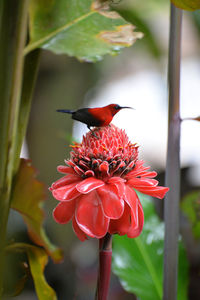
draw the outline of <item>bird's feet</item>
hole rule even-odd
[[[92,135],[98,139],[99,139],[99,138],[94,131],[94,129],[92,129],[88,126],[87,126],[90,131],[91,131]]]

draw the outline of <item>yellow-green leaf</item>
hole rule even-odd
[[[34,283],[37,296],[39,300],[57,300],[57,297],[55,292],[49,285],[46,280],[44,276],[44,270],[46,265],[48,261],[48,256],[46,252],[41,248],[31,245],[24,243],[15,243],[7,246],[5,249],[8,252],[26,252],[28,259],[30,270]]]
[[[137,39],[142,37],[142,33],[134,32],[135,27],[131,24],[125,21],[117,12],[110,10],[108,2],[110,1],[94,0],[53,0],[49,1],[43,0],[32,0],[30,4],[30,12],[29,16],[30,24],[30,41],[25,50],[25,54],[38,47],[50,50],[58,54],[62,53],[77,57],[78,59],[88,61],[97,61],[101,59],[104,54],[117,54],[121,48],[131,46]]]
[[[57,298],[54,290],[47,283],[43,273],[44,273],[44,269],[48,261],[48,257],[45,251],[44,250],[37,247],[31,247],[27,249],[27,251],[31,273],[33,278],[36,291],[39,300],[56,300]]]
[[[172,3],[179,8],[186,10],[193,11],[199,9],[200,9],[200,0],[171,0]]]
[[[62,254],[61,250],[50,242],[42,226],[44,218],[44,212],[42,208],[43,203],[46,197],[45,188],[44,184],[36,179],[36,172],[32,166],[29,160],[22,159],[18,173],[15,180],[12,194],[12,198],[11,207],[19,212],[22,216],[28,228],[28,232],[32,240],[37,244],[43,246],[55,262],[58,262],[62,260]]]

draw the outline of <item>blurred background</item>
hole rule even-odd
[[[113,123],[119,127],[125,129],[131,141],[140,145],[140,159],[144,159],[146,164],[162,174],[165,167],[167,135],[167,63],[169,16],[169,2],[164,0],[151,0],[147,1],[125,0],[118,1],[112,0],[112,7],[116,10],[127,20],[136,25],[138,31],[144,32],[144,38],[136,42],[133,47],[123,50],[119,56],[112,57],[108,56],[102,61],[95,64],[80,62],[73,58],[62,55],[55,55],[47,51],[43,51],[32,107],[26,140],[22,153],[22,157],[29,157],[34,165],[39,170],[38,178],[49,187],[51,183],[62,176],[56,172],[57,165],[63,164],[64,160],[69,157],[69,145],[72,140],[81,141],[82,137],[87,131],[87,127],[83,124],[72,121],[69,115],[56,113],[56,109],[62,108],[75,109],[82,107],[91,107],[102,106],[112,103],[135,108],[135,110],[123,110],[115,116]],[[49,283],[56,291],[59,300],[89,300],[94,298],[97,273],[97,241],[91,239],[82,244],[73,233],[71,224],[63,225],[56,224],[52,217],[52,211],[57,203],[47,191],[48,198],[45,205],[46,215],[45,226],[49,237],[54,243],[63,248],[65,257],[62,264],[55,265],[50,261],[46,269],[46,276]],[[200,46],[200,15],[198,11],[194,13],[184,12],[182,46],[181,89],[181,118],[200,116],[200,62],[199,58]],[[192,121],[186,121],[182,123],[181,144],[181,159],[184,178],[182,182],[183,194],[200,186],[200,123]],[[28,239],[25,226],[17,214],[13,213],[9,225],[10,236],[18,236],[20,241]],[[121,287],[117,279],[113,274],[110,291],[110,299],[136,299],[133,295],[126,293]],[[31,281],[26,284],[26,290],[15,299],[36,299]],[[199,254],[199,244],[197,249],[192,259],[196,261]]]

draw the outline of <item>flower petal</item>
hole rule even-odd
[[[74,169],[77,174],[81,176],[84,175],[84,172],[80,167],[76,166],[75,165]]]
[[[68,174],[76,174],[73,168],[71,167],[60,165],[57,167],[57,171],[61,173]]]
[[[141,178],[132,178],[128,180],[128,184],[133,187],[137,189],[137,188],[141,187],[143,188],[154,187],[158,185],[158,181],[157,180],[143,177]]]
[[[64,162],[65,162],[67,166],[74,168],[76,165],[72,160],[64,160]]]
[[[70,200],[74,199],[80,195],[81,194],[77,191],[76,186],[77,184],[75,183],[77,182],[73,183],[63,186],[52,191],[54,198],[60,201],[72,201]]]
[[[109,179],[108,182],[109,183],[115,185],[116,189],[117,187],[118,195],[121,198],[125,197],[124,196],[125,188],[125,184],[123,184],[127,181],[125,179],[118,177],[113,177]]]
[[[143,166],[144,162],[143,160],[138,160],[135,164],[135,166],[133,170],[128,173],[127,174],[125,178],[131,178],[139,176],[142,176],[140,175],[145,176],[142,174],[147,174],[152,172],[150,172],[146,171],[150,169],[150,167],[145,167]],[[147,176],[149,175],[144,175]]]
[[[132,228],[137,228],[138,226],[138,207],[139,199],[135,191],[127,185],[125,187],[124,199],[126,202],[130,207],[132,212],[131,219],[131,224]]]
[[[139,236],[142,231],[144,222],[144,218],[143,209],[141,204],[139,200],[138,205],[138,226],[135,228],[131,226],[128,231],[127,236],[130,238],[137,238],[135,237]]]
[[[95,173],[91,170],[86,171],[84,174],[86,177],[94,177],[95,175]]]
[[[100,164],[99,169],[99,170],[102,174],[102,176],[105,176],[109,174],[109,165],[107,161],[104,161]]]
[[[163,199],[165,195],[169,190],[169,188],[168,187],[156,186],[157,187],[153,187],[137,188],[138,192],[139,190],[140,192],[148,195],[151,196],[161,199]]]
[[[53,216],[56,222],[63,224],[68,223],[70,221],[74,214],[75,210],[75,201],[69,201],[71,202],[60,203],[57,205],[53,212]]]
[[[108,230],[110,234],[113,234],[118,233],[119,235],[123,235],[127,234],[128,231],[131,225],[131,210],[127,203],[125,203],[123,215],[122,214],[121,218],[114,220],[110,220],[109,230]]]
[[[119,198],[117,190],[115,186],[113,185],[106,184],[103,186],[98,188],[97,191],[102,203],[104,214],[109,218],[113,219],[117,219],[121,217],[123,213],[124,209],[124,200]]]
[[[80,176],[75,176],[77,175],[68,174],[70,175],[67,175],[61,178],[52,184],[50,190],[56,189],[62,186],[64,186],[70,184],[74,182],[76,182],[80,181],[81,177],[80,179]]]
[[[81,242],[82,241],[86,241],[84,240],[88,239],[87,235],[80,229],[76,221],[75,217],[73,217],[72,223],[73,229],[75,233]]]
[[[136,194],[131,188],[127,187],[126,194],[126,199],[127,201],[125,203],[124,212],[121,218],[117,220],[112,220],[110,221],[109,232],[111,234],[118,233],[119,235],[123,235],[127,234],[128,237],[132,238],[138,236],[141,232],[143,227],[144,219],[143,211],[142,206]],[[135,194],[135,200],[134,199],[131,195],[132,193],[132,196]]]
[[[149,172],[148,170],[148,172],[144,171],[145,172],[141,172],[140,175],[140,176],[144,177],[153,178],[157,176],[157,172],[153,171]]]
[[[103,212],[102,205],[101,205],[99,197],[96,191],[92,191],[92,192],[86,195],[82,195],[77,206],[76,212],[75,217],[76,215],[76,221],[81,230],[91,237],[102,238],[107,232],[109,224],[109,218],[106,217]]]
[[[88,177],[90,178],[87,178],[76,185],[76,189],[81,193],[84,194],[86,194],[104,185],[105,183],[101,180],[97,179],[93,177]]]
[[[126,182],[126,180],[120,177],[116,177],[118,176],[114,177],[111,177],[108,181],[108,183],[113,184],[121,182],[121,183]]]

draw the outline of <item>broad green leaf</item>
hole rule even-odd
[[[42,226],[44,218],[44,212],[42,208],[43,203],[46,197],[44,184],[38,181],[35,177],[36,173],[29,160],[22,159],[18,173],[15,180],[12,194],[12,198],[11,207],[19,212],[22,216],[27,226],[29,235],[34,242],[44,247],[49,255],[50,255],[56,263],[62,260],[62,254],[60,249],[55,246],[51,243],[46,235],[43,227]]]
[[[162,275],[163,271],[163,250],[164,226],[155,213],[155,212],[152,202],[148,199],[149,197],[141,195],[140,200],[142,197],[142,201],[145,218],[144,228],[142,233],[138,238],[132,239],[128,238],[125,236],[121,237],[116,235],[114,238],[113,261],[113,270],[115,274],[119,276],[122,285],[124,289],[135,294],[141,300],[158,300],[162,299],[162,289],[163,279]],[[178,300],[187,300],[187,285],[188,281],[187,274],[188,269],[186,256],[182,245],[180,245],[179,252],[179,268],[178,291]]]
[[[188,194],[184,197],[182,202],[181,204],[181,208],[183,212],[188,218],[190,222],[192,227],[192,231],[195,238],[198,239],[200,238],[200,191],[195,191]]]
[[[136,25],[136,27],[144,33],[144,37],[142,41],[143,45],[145,44],[146,48],[147,46],[149,51],[157,58],[161,57],[162,52],[161,48],[159,44],[156,40],[155,36],[152,31],[150,26],[145,19],[144,16],[143,10],[139,11],[138,11],[134,9],[130,9],[126,8],[126,9],[115,6],[115,10],[123,17],[129,22]]]
[[[31,245],[24,243],[13,243],[15,244],[11,244],[6,247],[6,251],[12,252],[16,251],[17,252],[26,252],[28,258],[30,270],[34,283],[38,299],[41,300],[57,300],[56,294],[54,290],[49,286],[44,276],[44,269],[48,261],[48,256],[46,252],[41,248]]]
[[[172,3],[179,8],[186,10],[192,11],[195,10],[200,9],[200,0],[171,0]]]
[[[119,14],[109,9],[109,1],[95,0],[97,1],[89,0],[51,0],[47,2],[46,0],[32,0],[30,4],[30,41],[25,50],[25,54],[39,47],[50,50],[58,54],[64,53],[70,56],[74,56],[81,60],[96,62],[101,59],[104,54],[117,54],[121,48],[131,46],[137,39],[142,37],[142,33],[134,32],[134,26],[125,21]]]

